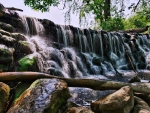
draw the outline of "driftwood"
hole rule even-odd
[[[8,82],[12,81],[10,82],[17,81],[33,81],[37,79],[46,78],[55,78],[63,80],[67,83],[69,87],[83,87],[90,88],[96,90],[115,90],[119,89],[124,86],[129,86],[134,90],[132,91],[141,93],[150,94],[150,83],[126,83],[122,82],[108,81],[101,80],[87,79],[78,79],[66,78],[54,76],[48,74],[36,72],[4,72],[0,73],[0,81],[3,82]]]
[[[121,32],[128,33],[142,33],[146,31],[147,31],[150,26],[145,26],[147,27],[134,29],[128,30],[123,31]]]
[[[23,12],[23,10],[18,8],[10,7],[5,7],[5,9],[12,10],[20,11]]]

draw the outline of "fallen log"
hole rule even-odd
[[[145,26],[147,27],[141,28],[133,29],[121,31],[121,32],[126,33],[142,33],[146,31],[147,31],[150,26]]]
[[[132,91],[141,93],[150,94],[150,83],[126,83],[122,82],[108,81],[101,80],[87,79],[80,79],[66,78],[54,76],[48,74],[36,72],[4,72],[0,73],[0,82],[6,82],[23,81],[33,81],[37,79],[51,78],[55,78],[63,80],[67,83],[69,87],[83,87],[90,88],[96,90],[117,90],[124,86],[129,86],[134,90]]]

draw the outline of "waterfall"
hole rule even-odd
[[[110,71],[114,71],[114,66],[118,70],[133,70],[131,60],[136,70],[141,69],[146,69],[148,64],[146,63],[149,59],[150,44],[149,41],[150,35],[134,34],[132,35],[123,33],[111,32],[99,31],[86,29],[82,29],[71,26],[56,25],[50,24],[52,22],[48,22],[44,25],[41,19],[40,22],[38,19],[21,16],[22,21],[24,25],[24,29],[25,29],[24,33],[30,37],[29,40],[31,42],[36,46],[37,60],[38,66],[41,72],[48,73],[58,76],[65,77],[79,78],[84,76],[93,75],[99,75],[104,74]],[[54,42],[58,44],[58,46],[54,46]]]
[[[21,15],[20,17],[24,26],[24,32],[27,36],[38,35],[40,36],[41,34],[41,36],[44,35],[44,31],[45,33],[43,25],[39,22],[37,18],[33,18],[25,16],[23,16]]]

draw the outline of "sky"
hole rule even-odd
[[[64,17],[64,12],[65,12],[64,10],[60,10],[56,7],[51,7],[49,12],[45,12],[43,13],[36,11],[33,10],[29,7],[24,5],[24,0],[0,0],[0,4],[1,3],[6,7],[12,7],[19,8],[23,10],[23,12],[17,11],[19,14],[24,15],[25,15],[38,18],[44,19],[48,19],[52,21],[57,24],[63,25],[65,24]],[[79,20],[77,16],[76,15],[72,15],[72,19],[70,24],[76,27],[79,27]]]

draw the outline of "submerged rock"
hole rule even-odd
[[[64,81],[57,79],[39,79],[32,83],[32,84],[18,99],[16,103],[9,109],[7,113],[56,113],[60,107],[64,105],[67,101],[67,100],[70,96],[67,85]]]
[[[128,86],[124,86],[126,87],[123,87],[119,90],[115,92],[114,93],[102,98],[101,98],[98,100],[92,103],[91,104],[91,109],[96,113],[102,112],[103,113],[130,113],[130,112],[132,109],[134,105],[134,97],[132,89]]]
[[[9,98],[10,91],[10,87],[4,83],[0,82],[0,113],[4,113],[6,109],[8,100]]]

